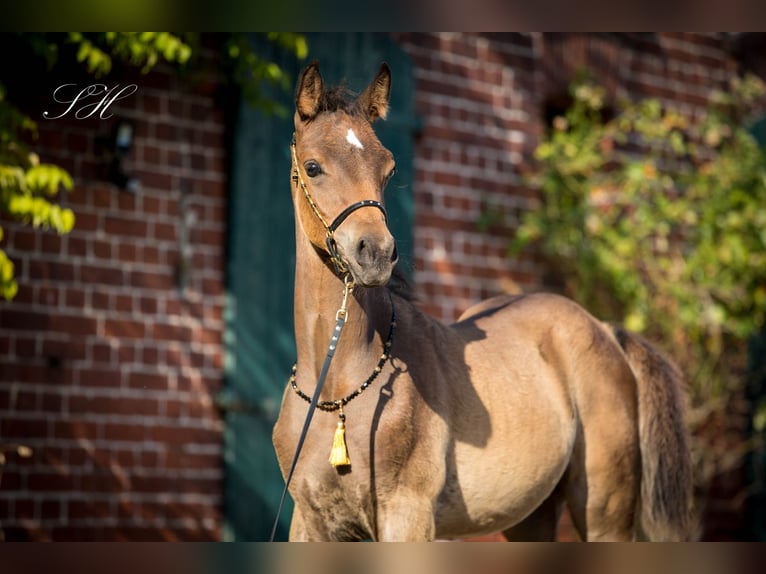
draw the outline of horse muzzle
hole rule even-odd
[[[398,252],[394,238],[387,231],[385,235],[368,233],[352,238],[338,237],[338,250],[354,280],[358,285],[366,287],[375,287],[384,285],[389,281],[394,267],[398,260]]]

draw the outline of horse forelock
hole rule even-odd
[[[353,117],[364,117],[363,111],[356,98],[356,94],[345,86],[341,85],[329,89],[323,93],[319,103],[319,113],[324,112],[331,112],[342,111]]]

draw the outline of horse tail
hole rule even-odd
[[[640,447],[642,462],[640,517],[641,533],[650,540],[675,541],[688,541],[696,536],[696,527],[693,515],[693,468],[690,450],[690,439],[685,420],[685,384],[679,368],[646,340],[618,326],[612,325],[611,329],[624,352],[637,380]]]

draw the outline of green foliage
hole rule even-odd
[[[571,89],[573,104],[555,123],[535,152],[539,165],[532,182],[543,192],[541,208],[525,214],[511,248],[512,253],[534,243],[563,273],[569,293],[602,318],[618,321],[658,342],[682,365],[691,380],[693,406],[702,408],[716,400],[728,400],[741,385],[746,355],[746,340],[763,325],[766,300],[766,156],[745,126],[748,114],[764,93],[763,83],[752,77],[734,80],[728,92],[715,94],[705,115],[693,121],[651,99],[621,105],[615,117],[604,121],[605,91],[587,79],[576,82]]]
[[[0,85],[0,211],[15,219],[37,227],[53,229],[60,233],[68,233],[74,225],[74,214],[70,209],[61,207],[51,202],[61,189],[70,189],[74,186],[71,176],[64,170],[56,165],[40,163],[38,156],[30,151],[24,142],[24,134],[36,135],[36,124],[6,101],[4,89]],[[18,289],[14,276],[14,264],[0,248],[0,295],[7,299],[13,298]],[[3,234],[0,226],[0,241]]]
[[[287,71],[274,62],[260,55],[255,51],[250,37],[246,34],[232,34],[227,38],[224,50],[229,59],[230,72],[235,81],[241,86],[242,94],[251,105],[264,111],[284,117],[288,114],[288,109],[268,96],[263,89],[264,84],[269,85],[281,90],[289,90],[294,80]],[[294,55],[300,60],[305,59],[308,53],[308,47],[305,37],[298,34],[283,32],[269,32],[264,34],[268,42]]]
[[[89,36],[76,32],[69,32],[68,41],[78,46],[76,60],[85,64],[89,72],[94,74],[98,77],[109,73],[112,68],[112,59],[116,58],[132,66],[141,67],[144,73],[148,72],[162,59],[172,63],[185,64],[191,56],[191,48],[181,38],[166,32],[143,32],[139,33],[111,32]]]

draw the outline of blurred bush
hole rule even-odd
[[[607,107],[605,90],[584,75],[571,86],[571,105],[553,124],[536,151],[537,166],[530,182],[542,193],[540,208],[524,214],[511,246],[511,254],[533,245],[562,273],[565,291],[602,319],[619,322],[658,343],[686,372],[690,385],[690,423],[696,436],[695,452],[701,485],[707,484],[714,474],[741,464],[741,457],[752,445],[746,441],[734,446],[720,439],[727,412],[735,412],[742,398],[747,366],[747,342],[763,325],[766,303],[766,155],[748,129],[749,121],[764,102],[764,84],[753,76],[733,79],[727,91],[713,93],[705,113],[693,119],[652,99],[619,103],[613,110]],[[753,428],[764,427],[766,409],[762,403],[752,414]]]

